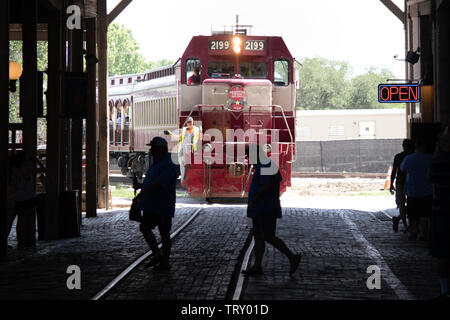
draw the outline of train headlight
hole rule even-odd
[[[203,151],[207,153],[208,153],[212,151],[212,145],[208,143],[207,143],[203,145]]]
[[[241,50],[241,39],[238,37],[234,37],[233,40],[233,45],[234,43],[233,49],[235,53],[239,54]]]

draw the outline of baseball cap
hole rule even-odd
[[[166,147],[168,146],[167,141],[163,138],[158,136],[153,138],[150,143],[146,144],[147,146],[158,147]]]
[[[194,122],[193,118],[189,116],[188,118],[187,116],[186,123],[189,122]]]

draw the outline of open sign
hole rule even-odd
[[[416,84],[380,84],[378,87],[378,101],[381,103],[399,103],[416,102],[420,102],[420,85]]]

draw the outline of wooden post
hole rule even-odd
[[[47,101],[47,149],[46,168],[47,188],[46,193],[47,197],[46,204],[46,210],[44,220],[44,239],[48,240],[53,239],[57,239],[59,235],[58,224],[58,201],[61,190],[61,177],[60,149],[61,138],[60,134],[61,126],[61,121],[59,117],[59,110],[61,93],[61,75],[60,70],[61,62],[60,58],[64,43],[61,40],[61,21],[59,11],[50,16],[48,27],[48,78]]]
[[[87,64],[88,82],[89,80],[88,101],[88,114],[86,124],[86,217],[96,217],[97,201],[97,121],[96,82],[96,63]],[[95,18],[86,19],[86,52],[90,55],[96,55],[96,23]]]
[[[3,48],[0,51],[0,105],[2,105],[0,119],[0,167],[2,171],[0,175],[0,258],[6,256],[7,252],[7,235],[8,193],[8,141],[9,103],[9,18],[9,0],[0,1],[0,48]]]
[[[109,141],[108,122],[107,87],[108,66],[107,65],[107,23],[106,19],[107,15],[106,6],[106,0],[97,0],[97,33],[98,55],[99,62],[98,67],[98,97],[99,115],[98,119],[99,123],[98,148],[98,185],[97,190],[99,207],[103,207],[108,208],[109,196]],[[104,195],[106,192],[106,198]]]
[[[36,159],[37,140],[37,0],[22,0],[22,8],[24,13],[23,32],[23,86],[19,89],[24,91],[23,98],[21,102],[23,109],[23,146],[27,156],[32,159]]]
[[[72,170],[71,168],[72,176],[72,190],[78,190],[79,194],[78,203],[78,209],[81,210],[82,198],[82,151],[83,123],[83,119],[71,119],[71,160]],[[71,72],[83,72],[83,30],[74,29],[72,32],[71,59]]]
[[[68,134],[69,124],[69,120],[61,118],[59,122],[60,124],[59,130],[60,130],[59,158],[60,170],[60,191],[66,191],[70,189],[68,187],[69,183],[68,178],[70,170],[67,144],[68,140],[66,137],[70,135]],[[62,0],[59,24],[60,22],[60,35],[59,70],[61,73],[67,71],[67,41],[66,16],[67,0]],[[59,103],[62,107],[62,80],[61,82]],[[60,106],[59,111],[61,112],[62,108]]]

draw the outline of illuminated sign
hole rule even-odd
[[[378,101],[381,103],[397,103],[416,102],[420,102],[420,85],[416,84],[380,84],[378,87]]]

